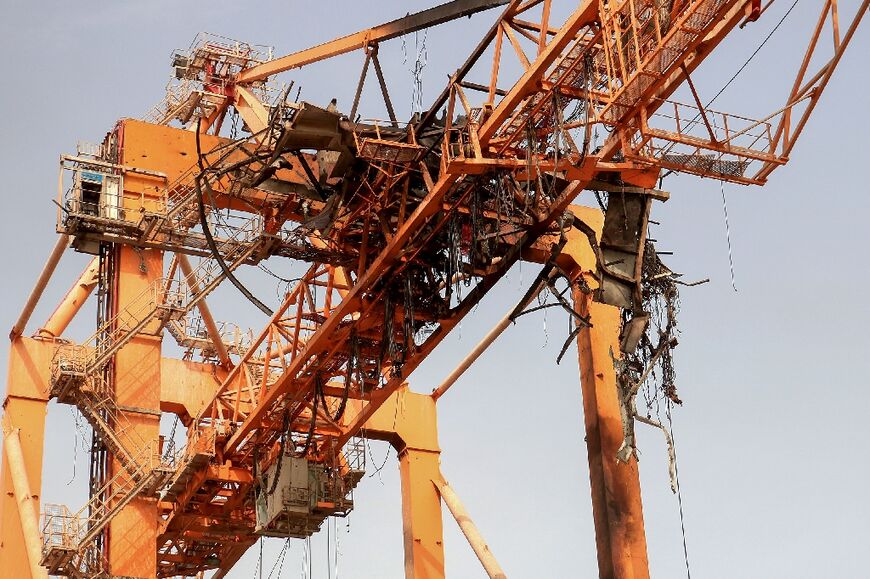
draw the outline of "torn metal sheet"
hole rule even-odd
[[[600,272],[601,280],[600,287],[596,294],[597,301],[629,310],[640,309],[641,296],[640,283],[640,271],[652,197],[643,193],[611,191],[609,194],[603,229],[600,242],[601,254]]]

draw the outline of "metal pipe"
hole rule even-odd
[[[295,53],[274,59],[241,71],[236,79],[237,83],[251,83],[291,69],[297,68],[373,44],[385,41],[418,31],[506,4],[508,0],[456,0],[412,14],[408,14],[396,20],[342,37]]]
[[[437,401],[479,357],[503,332],[512,322],[511,318],[512,310],[503,317],[475,347],[444,380],[439,386],[432,391],[431,396]]]
[[[215,348],[215,350],[221,363],[225,368],[229,369],[232,364],[226,348],[214,319],[206,302],[205,298],[199,300],[196,304],[199,310],[209,336]],[[186,255],[177,252],[176,256],[178,265],[179,265],[193,295],[199,294],[200,290],[191,265]]]
[[[71,321],[79,311],[99,281],[99,258],[95,257],[67,293],[61,302],[42,327],[37,332],[39,336],[46,338],[55,338],[61,335],[66,329]]]
[[[506,575],[496,560],[476,526],[471,519],[467,511],[454,491],[444,480],[437,482],[433,481],[441,497],[456,521],[482,565],[485,571],[490,579],[506,579]]]
[[[10,340],[14,340],[21,335],[60,259],[69,244],[70,239],[69,235],[61,234],[50,255],[17,321],[10,332]]]
[[[458,365],[430,395],[437,401],[488,348],[505,330],[512,323],[515,316],[536,297],[543,287],[543,283],[537,282],[517,305],[509,311],[505,315]]]
[[[40,565],[42,553],[42,544],[39,531],[38,518],[25,467],[18,428],[9,428],[5,434],[5,449],[17,504],[32,577],[42,579],[48,577],[46,569]]]

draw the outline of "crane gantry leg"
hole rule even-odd
[[[128,448],[138,450],[137,454],[147,460],[148,446],[140,450],[141,442],[151,443],[159,438],[161,365],[161,338],[150,334],[150,327],[133,338],[116,353],[114,364],[115,399],[129,432],[118,432],[123,442],[128,442]],[[112,519],[108,526],[108,541],[106,556],[113,575],[137,577],[154,577],[158,574],[156,565],[157,503],[153,497],[137,496]],[[163,252],[155,250],[138,251],[126,245],[118,250],[117,287],[118,310],[122,310],[159,282],[163,271]],[[111,476],[121,471],[123,467],[115,456],[111,466]],[[156,327],[162,322],[157,318],[151,324]]]
[[[48,343],[18,338],[12,342],[10,349],[7,388],[3,404],[4,437],[13,435],[17,438],[18,456],[11,462],[7,451],[3,453],[0,481],[0,566],[5,577],[46,577],[45,573],[33,575],[29,560],[32,556],[28,545],[36,541],[41,549],[41,540],[37,528],[35,537],[31,528],[32,516],[27,510],[27,503],[34,512],[39,513],[46,412],[48,401],[48,392],[46,371],[49,366],[53,350]],[[15,484],[12,477],[25,479],[26,485]],[[19,495],[26,488],[33,494],[29,497]]]
[[[593,326],[583,328],[578,335],[579,359],[594,521],[600,579],[649,579],[649,572],[637,459],[633,455],[627,463],[617,462],[616,455],[623,441],[623,429],[616,382],[615,357],[619,355],[620,310],[616,307],[594,302],[589,294],[575,288],[574,295],[575,307],[582,316],[589,316]]]
[[[398,453],[401,483],[403,532],[406,579],[441,579],[445,576],[442,520],[440,498],[434,482],[441,480],[440,467],[440,450],[437,437],[436,401],[430,396],[411,392],[403,388],[392,395],[367,422],[364,431],[367,437],[390,442]]]

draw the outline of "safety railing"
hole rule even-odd
[[[215,55],[235,59],[243,63],[262,63],[273,59],[274,47],[265,45],[254,45],[209,32],[199,32],[188,49],[188,54],[195,54],[202,51]]]
[[[176,50],[171,57],[174,76],[167,85],[165,97],[143,117],[145,121],[157,124],[167,124],[175,120],[187,124],[211,113],[224,103],[228,89],[239,72],[245,68],[271,60],[273,56],[273,47],[245,43],[210,33],[199,33],[187,50]],[[252,87],[258,96],[267,97],[266,82],[257,82]]]
[[[177,82],[168,82],[164,98],[143,116],[142,120],[149,123],[162,125],[167,124],[176,118],[180,119],[189,118],[196,106],[195,95],[198,91],[199,85],[190,79],[182,79]]]
[[[73,514],[66,505],[52,504],[45,504],[41,519],[41,530],[44,547],[59,547],[77,549],[81,532],[81,520]]]
[[[143,331],[156,332],[171,320],[178,320],[216,288],[225,275],[217,259],[202,259],[188,279],[157,279],[134,298],[117,314],[107,321],[88,339],[80,346],[85,346],[90,355],[85,364],[85,374],[96,373],[113,355],[131,339]],[[262,230],[262,223],[259,216],[254,216],[231,228],[232,236],[222,241],[217,248],[228,268],[233,269],[245,262],[257,248],[257,240]],[[82,351],[70,345],[62,345],[57,351],[58,363],[80,365],[79,355]],[[160,322],[159,328],[148,328],[156,320]]]
[[[135,233],[142,225],[145,219],[167,212],[165,190],[160,185],[155,193],[144,194],[124,193],[125,173],[135,173],[163,181],[166,177],[162,173],[110,163],[93,157],[102,151],[102,145],[80,144],[86,156],[61,155],[58,181],[57,204],[57,231],[73,235],[83,232],[97,232],[135,238]]]
[[[766,163],[784,163],[772,150],[773,140],[773,129],[769,119],[757,120],[671,101],[660,101],[657,112],[648,118],[642,114],[640,130],[633,133],[629,144],[632,156],[638,159],[651,161],[669,169],[747,184],[757,182],[753,176],[756,170]]]
[[[103,159],[105,150],[102,143],[94,143],[83,141],[78,141],[76,146],[77,156],[84,157],[91,157],[95,159]]]
[[[470,159],[480,156],[481,152],[477,134],[482,118],[482,107],[466,108],[462,116],[456,117],[445,130],[445,136],[442,142],[442,158],[446,161],[458,159]],[[447,115],[454,115],[454,111],[448,111]]]
[[[354,138],[358,157],[372,161],[395,164],[403,164],[415,160],[423,148],[417,144],[412,124],[406,123],[394,123],[378,119],[364,119],[360,122],[367,126],[364,136],[360,131],[354,131]],[[391,129],[395,131],[398,126],[407,127],[410,138],[410,142],[401,141],[394,138],[386,138],[382,133],[382,129]],[[370,133],[374,130],[374,136]]]
[[[115,516],[131,501],[141,494],[154,495],[172,471],[162,464],[155,443],[143,448],[135,463],[137,467],[131,472],[121,470],[92,495],[91,500],[75,513],[71,513],[65,506],[48,505],[42,517],[43,549],[43,562],[53,573],[68,575],[75,572],[88,572],[84,567],[87,560],[86,552]],[[79,555],[74,558],[71,553]]]
[[[691,0],[682,3],[659,0],[618,0],[600,3],[600,19],[602,23],[603,45],[607,68],[609,100],[600,112],[603,122],[618,124],[628,112],[640,102],[647,90],[669,72],[715,23],[717,14],[728,0]]]
[[[180,319],[171,323],[167,327],[179,345],[187,349],[186,356],[191,355],[198,350],[205,359],[212,359],[216,358],[216,352],[207,328],[198,310],[194,309]],[[217,321],[216,325],[221,339],[227,352],[231,354],[244,355],[253,340],[253,329],[243,329],[236,324],[229,322]]]

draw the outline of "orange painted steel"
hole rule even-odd
[[[159,437],[161,346],[161,338],[156,336],[141,335],[135,337],[117,352],[114,358],[114,394],[121,411],[132,427],[132,432],[122,434],[122,442],[137,440],[154,441]],[[157,575],[156,560],[152,557],[142,557],[142,553],[156,552],[157,506],[153,498],[144,496],[135,498],[108,523],[106,557],[113,574],[135,577],[152,577]],[[132,248],[122,247],[118,256],[118,308],[122,309],[138,295],[156,281],[162,273],[162,251],[148,250],[138,254]],[[114,475],[124,467],[114,460],[110,466],[110,474]],[[139,266],[145,264],[145,273]]]
[[[611,577],[645,579],[649,577],[648,561],[637,459],[632,457],[624,464],[614,459],[623,441],[622,420],[612,356],[619,351],[620,314],[618,308],[593,302],[590,297],[579,290],[574,290],[574,300],[582,316],[589,315],[594,326],[583,328],[578,336],[578,343],[589,468],[599,569],[599,576],[603,578]]]
[[[66,329],[69,324],[79,311],[98,283],[99,271],[99,258],[94,258],[85,269],[80,277],[70,289],[50,317],[37,333],[40,337],[51,338],[59,337]]]
[[[26,553],[31,576],[35,578],[47,577],[46,569],[40,565],[42,554],[42,543],[38,519],[38,508],[30,487],[20,440],[20,430],[11,426],[4,428],[4,440],[5,458],[12,480],[13,493],[16,498],[24,541],[26,545]]]
[[[477,0],[472,2],[452,2],[395,20],[391,22],[346,36],[318,46],[285,56],[251,68],[240,74],[238,80],[243,83],[262,80],[288,70],[301,67],[336,56],[408,34],[465,16],[507,4],[507,0]]]
[[[232,364],[227,349],[217,325],[204,298],[197,305],[207,331],[209,337],[216,352],[219,361],[224,368],[229,368]],[[186,255],[182,254],[177,254],[176,258],[183,274],[187,280],[192,292],[199,293],[200,289],[197,283],[193,269]]]
[[[704,108],[689,77],[729,33],[764,14],[756,0],[688,0],[662,12],[652,0],[583,1],[559,23],[549,0],[461,0],[282,58],[266,59],[249,45],[203,36],[187,55],[176,55],[176,72],[193,90],[159,115],[159,124],[124,119],[110,132],[97,155],[62,158],[58,230],[62,236],[13,330],[5,415],[21,432],[21,459],[13,469],[3,454],[0,568],[27,577],[25,534],[32,540],[31,519],[19,517],[12,471],[40,489],[45,407],[50,396],[77,406],[101,439],[104,470],[81,512],[46,511],[66,543],[45,543],[41,561],[55,573],[72,575],[189,576],[213,570],[222,578],[258,538],[256,503],[265,472],[285,456],[297,455],[351,489],[360,481],[349,461],[358,436],[387,440],[399,451],[407,579],[444,577],[436,401],[510,324],[506,317],[430,396],[408,392],[406,380],[519,259],[542,263],[584,288],[597,286],[597,252],[573,223],[601,232],[601,212],[570,205],[582,191],[603,185],[652,189],[664,168],[744,184],[762,184],[786,159],[870,3],[864,0],[841,37],[837,0],[823,0],[822,12],[785,107],[758,122]],[[393,111],[376,52],[379,41],[503,3],[508,5],[426,114],[410,124],[361,122],[307,103],[268,102],[265,80],[276,73],[362,47],[373,61],[387,109]],[[600,577],[644,579],[649,576],[637,462],[617,463],[623,427],[611,352],[619,352],[620,311],[574,288],[575,311],[593,322],[577,334]],[[81,344],[19,337],[70,238],[80,250],[98,252],[100,326]],[[248,332],[217,323],[206,304],[206,297],[237,269],[280,256],[310,263],[260,330]],[[46,339],[60,336],[97,281],[91,276],[76,283],[40,333]],[[187,446],[174,450],[158,436],[161,412],[175,414],[187,430]],[[231,106],[242,118],[250,135],[233,140],[218,135]],[[815,74],[809,68],[825,26],[833,28],[834,49]],[[166,332],[185,350],[185,360],[163,359],[161,343]],[[601,147],[591,151],[590,132],[598,124],[611,131]],[[668,100],[688,80],[695,100],[689,105]],[[475,65],[486,56],[488,83],[474,82]],[[103,186],[97,202],[85,194],[82,178]],[[178,256],[164,275],[164,252]],[[165,126],[175,118],[194,131]],[[564,118],[570,104],[584,113]],[[66,174],[73,176],[73,189],[63,187]]]
[[[29,499],[16,491],[8,454],[3,452],[0,478],[0,567],[9,577],[31,577],[25,527],[22,525],[20,508],[28,502],[39,513],[41,496],[45,420],[48,401],[48,371],[54,348],[53,343],[20,337],[13,342],[10,350],[6,393],[3,404],[4,414],[3,421],[7,428],[15,428],[21,451],[21,458],[31,494]]]
[[[401,489],[405,575],[406,579],[438,579],[445,577],[442,517],[439,496],[434,486],[435,482],[440,481],[440,448],[438,443],[436,403],[430,396],[411,392],[405,387],[396,391],[367,421],[364,428],[365,435],[376,440],[385,440],[394,447],[398,455]],[[355,400],[348,417],[352,417],[361,411],[361,404]]]

